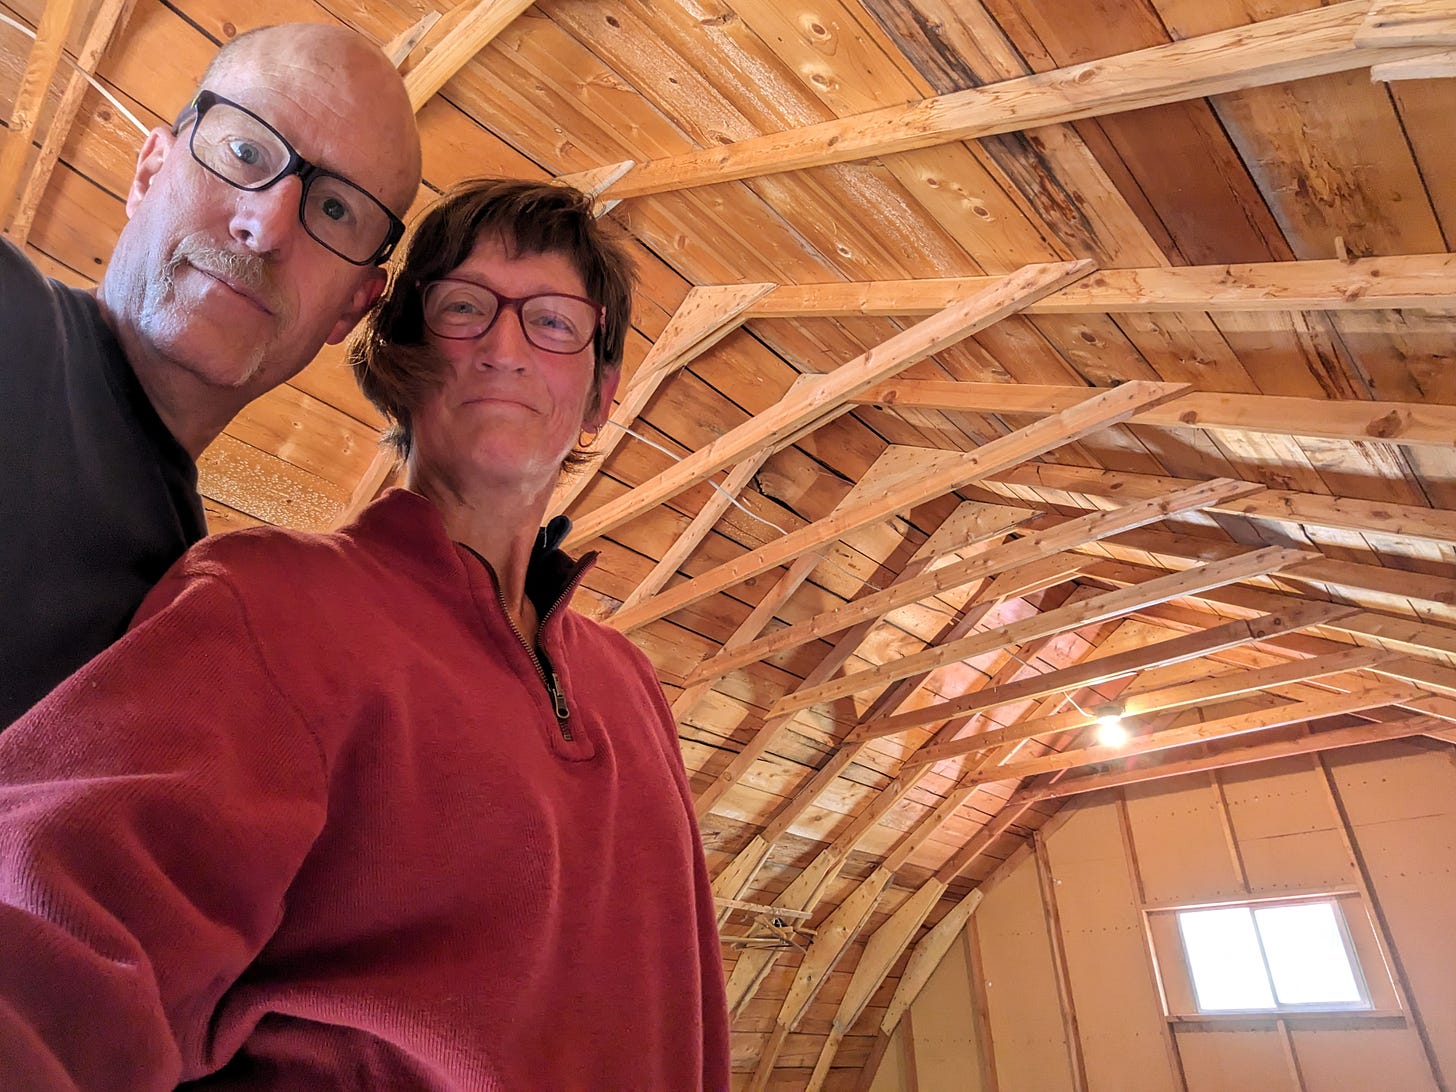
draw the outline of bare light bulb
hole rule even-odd
[[[1130,733],[1123,723],[1121,714],[1109,714],[1098,718],[1096,736],[1098,743],[1103,746],[1118,747],[1126,744],[1130,737]]]

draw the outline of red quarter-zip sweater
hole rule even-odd
[[[0,1087],[162,1090],[192,1079],[199,1087],[263,1089],[682,1090],[728,1087],[728,1031],[712,901],[672,719],[648,662],[624,638],[565,607],[580,572],[559,551],[536,556],[527,584],[544,618],[536,657],[509,622],[489,566],[448,538],[438,511],[419,495],[393,490],[339,534],[318,537],[265,528],[209,539],[183,558],[145,603],[131,632],[0,737]]]

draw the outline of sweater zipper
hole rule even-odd
[[[574,742],[574,734],[569,723],[570,709],[556,674],[548,658],[529,643],[512,617],[497,582],[497,594],[504,616],[526,652],[541,679],[553,706],[559,732],[565,742]],[[568,596],[582,576],[584,567],[579,566],[577,571],[538,622],[538,632],[544,629],[547,621],[564,599]]]

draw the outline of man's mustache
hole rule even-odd
[[[164,271],[164,276],[171,281],[180,265],[186,264],[225,280],[257,298],[280,322],[286,323],[291,317],[278,283],[274,267],[265,258],[220,247],[201,232],[195,232],[180,239],[175,247]]]

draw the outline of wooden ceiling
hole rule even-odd
[[[147,126],[173,117],[219,42],[255,25],[295,20],[343,22],[397,52],[419,106],[429,191],[483,173],[572,178],[631,234],[642,271],[623,392],[598,470],[566,483],[556,502],[577,520],[571,546],[602,551],[578,605],[630,634],[652,657],[675,709],[723,914],[738,1069],[752,1087],[854,1089],[993,871],[1072,794],[1414,733],[1451,739],[1456,698],[1456,83],[1456,1],[1436,0],[884,0],[460,3],[437,20],[429,0],[0,0],[0,12],[41,32],[39,45],[0,25],[1,219],[43,267],[72,284],[95,281],[118,232],[140,133],[57,57],[60,42]],[[379,423],[332,352],[241,415],[201,461],[213,528],[268,522],[327,530],[388,483],[392,468],[374,445]],[[1118,702],[1134,737],[1120,750],[1096,746],[1089,726]]]

